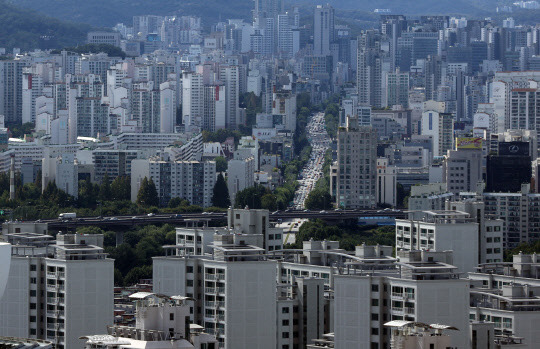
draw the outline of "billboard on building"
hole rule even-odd
[[[479,137],[458,137],[460,138],[456,138],[456,149],[482,149],[482,143],[483,139]]]

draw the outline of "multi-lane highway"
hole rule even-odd
[[[311,116],[311,117],[306,128],[308,137],[312,150],[310,159],[303,169],[298,180],[299,185],[294,198],[294,209],[303,209],[306,198],[315,187],[316,182],[321,178],[325,154],[330,145],[331,140],[327,133],[325,124],[324,113],[318,113]]]
[[[197,221],[202,222],[217,222],[226,220],[227,216],[226,212],[212,213],[204,213],[168,214],[142,215],[130,216],[98,217],[81,217],[74,219],[52,219],[35,221],[35,223],[47,223],[49,229],[74,228],[78,226],[100,226],[104,227],[125,226],[130,226],[150,224],[161,224],[166,223],[184,225]],[[405,212],[398,210],[336,210],[320,211],[298,210],[290,210],[270,212],[270,221],[277,222],[292,219],[319,219],[330,221],[359,220],[363,217],[378,217],[401,218],[405,218]]]

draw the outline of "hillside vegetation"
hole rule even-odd
[[[77,44],[85,42],[87,33],[91,27],[85,24],[65,22],[57,19],[49,17],[34,11],[17,7],[2,0],[0,0],[0,47],[6,48],[8,51],[15,47],[21,48],[23,50],[32,50],[37,48],[44,49],[59,48],[67,46],[76,46]]]

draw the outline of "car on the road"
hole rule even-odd
[[[131,217],[132,220],[139,219],[139,217],[135,216]]]
[[[178,214],[176,214],[169,217],[172,219],[178,219],[182,218],[182,215]]]
[[[155,213],[148,213],[147,216],[150,217],[154,217],[155,215]]]
[[[111,221],[115,221],[119,219],[116,217],[111,217],[110,219]]]

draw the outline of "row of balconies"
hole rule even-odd
[[[205,274],[205,279],[208,280],[224,280],[225,278],[225,274],[223,274],[219,273],[221,274]]]
[[[205,293],[225,293],[225,287],[205,287]]]
[[[65,272],[47,272],[47,277],[50,278],[65,278]]]
[[[224,307],[225,306],[225,302],[223,301],[205,301],[205,307],[212,308]]]

